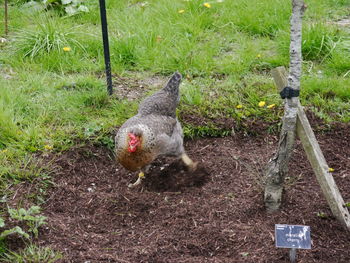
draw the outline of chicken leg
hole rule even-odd
[[[193,162],[192,158],[191,160],[190,158],[186,153],[182,153],[181,158],[185,165],[188,167],[189,171],[193,172],[194,171],[197,169],[198,162]]]
[[[131,183],[127,186],[130,188],[133,188],[141,184],[142,180],[146,177],[145,176],[144,172],[141,171],[138,175],[138,178],[136,182],[135,183]]]
[[[138,173],[138,178],[135,183],[131,183],[127,186],[130,188],[133,188],[141,184],[143,179],[145,179],[145,173],[149,173],[148,172],[150,168],[150,165],[148,165],[142,169],[141,170],[139,174]]]

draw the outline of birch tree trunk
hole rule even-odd
[[[265,190],[264,197],[265,205],[268,211],[276,211],[281,205],[284,180],[285,176],[288,172],[288,166],[292,153],[295,139],[296,129],[296,124],[299,99],[298,97],[293,97],[285,99],[285,108],[282,128],[279,141],[278,150],[268,164],[265,176]],[[290,51],[290,70],[288,78],[288,87],[294,90],[300,90],[300,83],[302,60],[301,48],[302,34],[302,18],[306,7],[303,0],[292,0],[291,32]]]

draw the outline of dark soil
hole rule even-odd
[[[53,177],[55,185],[49,192],[47,201],[43,207],[44,213],[48,218],[48,224],[41,229],[39,243],[53,248],[64,253],[64,262],[129,262],[133,263],[146,262],[152,263],[209,262],[289,262],[288,249],[275,248],[274,233],[274,224],[296,224],[311,226],[312,250],[298,250],[298,262],[339,262],[350,262],[350,235],[333,217],[299,142],[293,154],[283,202],[283,208],[279,212],[272,214],[267,213],[264,207],[261,180],[265,165],[277,146],[277,135],[260,134],[253,136],[246,136],[238,134],[232,137],[218,138],[205,138],[186,142],[186,148],[190,156],[200,164],[198,169],[195,173],[188,172],[178,160],[157,160],[140,188],[128,189],[127,185],[136,180],[136,174],[130,173],[115,162],[112,152],[105,148],[92,146],[71,150],[55,157],[55,164],[58,168]],[[319,142],[330,167],[335,168],[334,177],[346,203],[350,201],[350,142],[349,125],[337,125],[329,129],[321,123],[313,122]]]

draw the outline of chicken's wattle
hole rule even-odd
[[[136,151],[137,149],[137,147],[140,143],[140,141],[138,137],[131,133],[128,134],[129,138],[129,142],[128,145],[129,145],[128,150],[130,153],[131,151],[131,153]]]

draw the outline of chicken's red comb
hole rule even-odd
[[[131,140],[135,140],[137,137],[132,133],[128,133],[128,135]]]

